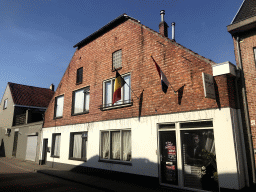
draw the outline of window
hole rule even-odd
[[[4,109],[8,108],[7,107],[8,99],[5,99],[4,102],[3,110]]]
[[[73,91],[73,103],[72,114],[74,115],[78,114],[87,113],[89,112],[90,93],[90,88],[87,87],[87,88],[80,89],[75,91]]]
[[[76,133],[71,133],[70,136],[70,153],[69,157],[70,159],[81,160],[86,160],[87,142],[87,132],[80,132]]]
[[[122,67],[122,50],[117,50],[119,51],[114,52],[112,56],[113,71],[115,69],[118,69]]]
[[[130,74],[128,74],[123,76],[122,76],[125,82],[125,83],[121,90],[121,100],[117,101],[114,105],[115,106],[126,104],[131,104],[131,94],[130,85],[131,83]],[[115,80],[115,78],[112,78],[114,79],[104,81],[103,84],[104,93],[103,96],[103,108],[112,107],[113,105],[112,103],[114,86]]]
[[[61,134],[59,133],[57,134],[53,134],[52,137],[52,145],[51,156],[54,157],[58,157],[59,159],[60,155],[60,148]]]
[[[55,115],[56,119],[58,117],[62,117],[63,115],[63,109],[64,99],[64,95],[60,96],[59,96],[55,98]]]
[[[131,161],[131,131],[129,130],[110,130],[108,131],[102,131],[101,134],[101,153],[100,158],[104,160],[112,160],[127,161]]]
[[[82,67],[78,69],[77,70],[77,77],[76,82],[77,84],[81,84],[82,83],[83,75],[83,68]]]

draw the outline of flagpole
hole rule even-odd
[[[131,88],[127,83],[126,82],[123,78],[122,75],[121,77],[123,80],[125,84],[127,84],[127,85],[132,92],[136,97],[138,99],[139,99]],[[116,68],[115,71],[117,72]]]
[[[176,95],[177,92],[177,90],[176,92],[170,83],[169,85],[173,90]],[[153,60],[155,62],[156,64],[156,62],[151,54],[150,55],[150,56]]]

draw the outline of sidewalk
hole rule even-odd
[[[128,181],[124,178],[113,179],[109,178],[104,178],[101,176],[90,175],[82,173],[78,173],[69,171],[65,171],[54,168],[44,165],[38,165],[38,164],[34,162],[21,160],[14,158],[0,157],[0,162],[4,163],[11,166],[18,167],[24,170],[31,172],[35,172],[45,174],[63,179],[81,184],[101,190],[106,191],[114,191],[119,192],[117,191],[128,192],[134,191],[147,192],[167,192],[171,191],[174,192],[183,191],[185,190],[181,190],[172,188],[172,189],[159,186],[151,186],[149,182],[148,186],[147,186],[132,182]]]

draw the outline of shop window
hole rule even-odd
[[[90,88],[86,87],[88,88],[84,88],[74,91],[73,94],[73,100],[72,113],[73,115],[77,114],[88,113],[89,111],[90,92]]]
[[[70,152],[69,159],[80,160],[86,160],[87,146],[87,132],[80,132],[78,133],[71,133],[70,136]]]
[[[77,76],[76,80],[76,84],[81,84],[82,83],[83,75],[83,67],[82,67],[78,69],[77,70],[77,74],[76,78]]]
[[[122,50],[117,50],[119,51],[114,52],[112,56],[112,58],[113,70],[118,69],[120,69],[122,66]]]
[[[128,74],[122,76],[125,82],[124,86],[121,89],[121,100],[120,100],[113,104],[112,102],[113,98],[113,94],[114,88],[115,78],[108,80],[104,81],[103,84],[103,90],[104,88],[103,97],[103,102],[102,109],[105,109],[109,107],[117,107],[129,104],[131,104],[131,92],[130,88],[131,84],[131,79],[130,74]]]
[[[101,134],[101,153],[100,158],[103,160],[108,160],[127,161],[131,161],[131,131],[129,130],[114,130],[112,131],[102,131]]]
[[[61,134],[59,133],[57,134],[53,134],[52,137],[52,146],[51,155],[52,157],[56,157],[59,158],[60,156],[60,148]]]
[[[206,190],[218,190],[218,179],[216,159],[214,140],[213,129],[204,129],[200,130],[181,130],[182,146],[183,161],[184,173],[184,183],[185,187],[196,188]]]
[[[55,98],[55,118],[58,118],[63,116],[63,109],[64,99],[64,95],[60,96],[59,96]]]

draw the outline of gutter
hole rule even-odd
[[[238,35],[236,39],[237,45],[237,47],[238,61],[239,59],[237,68],[240,72],[240,76],[242,84],[242,93],[244,112],[245,116],[245,120],[247,131],[249,145],[249,149],[250,155],[251,165],[253,181],[254,185],[256,182],[255,167],[254,152],[252,138],[251,130],[250,126],[249,115],[247,98],[246,96],[245,83],[243,71],[242,61],[241,56],[241,52],[239,40],[240,40],[239,36]]]
[[[44,110],[48,109],[45,107],[41,107],[31,106],[19,105],[15,104],[12,106],[16,107],[20,107],[31,108],[42,109],[46,109]]]

